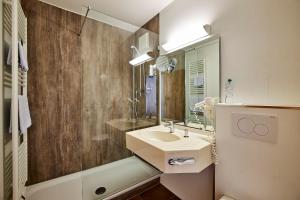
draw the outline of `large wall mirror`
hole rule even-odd
[[[212,98],[216,101],[219,101],[220,97],[220,40],[218,36],[212,36],[198,43],[165,55],[158,59],[158,68],[160,64],[159,60],[168,60],[168,65],[169,69],[165,70],[161,70],[160,91],[160,95],[161,121],[172,121],[179,125],[203,129],[213,125],[211,120],[208,120],[202,109],[196,106],[201,102],[208,98]]]

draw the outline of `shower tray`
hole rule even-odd
[[[132,157],[117,161],[81,172],[76,173],[33,185],[27,188],[26,199],[31,200],[96,200],[111,199],[132,190],[153,180],[159,178],[161,172],[160,172],[148,164],[147,164],[138,158],[134,156]]]
[[[161,172],[157,170],[148,164],[142,161],[134,156],[129,158],[121,160],[111,163],[92,169],[82,172],[82,178],[83,200],[95,200],[110,199],[135,188],[159,177]]]

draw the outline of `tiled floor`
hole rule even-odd
[[[158,185],[143,192],[143,193],[136,196],[132,198],[129,199],[132,200],[180,200],[180,199],[166,188],[162,185],[160,184]]]
[[[167,189],[167,188],[160,184],[160,179],[158,178],[156,179],[151,181],[128,192],[114,198],[113,200],[180,200],[177,196]]]

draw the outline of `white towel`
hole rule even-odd
[[[204,86],[204,74],[203,73],[199,73],[194,79],[194,86],[199,87]]]
[[[28,71],[29,67],[28,69],[28,65],[27,56],[26,56],[21,42],[19,41],[18,43],[19,57],[20,60],[19,61],[22,68],[23,69],[26,71]]]
[[[32,124],[31,117],[30,118],[30,113],[29,109],[28,100],[26,96],[19,95],[18,99],[19,105],[19,118],[20,122],[19,122],[21,133],[25,133],[27,130]]]
[[[29,67],[28,66],[27,56],[25,54],[23,46],[21,42],[19,40],[18,45],[19,59],[19,63],[21,67],[24,71],[28,71]],[[10,46],[9,51],[7,56],[7,60],[6,62],[8,66],[11,66],[12,64],[12,49]]]
[[[195,109],[195,105],[199,102],[203,101],[204,99],[204,97],[203,96],[195,95],[190,95],[189,98],[190,111],[194,111]],[[196,110],[198,110],[197,108]]]

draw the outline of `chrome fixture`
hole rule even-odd
[[[167,56],[159,56],[156,60],[156,69],[157,69],[161,72],[166,72],[170,73],[174,71],[176,66],[178,62],[176,58],[172,58],[169,60]]]
[[[173,158],[169,159],[168,163],[170,164],[168,165],[190,165],[195,164],[195,158],[191,157],[187,158]]]
[[[138,56],[139,55],[141,54],[139,50],[138,50],[133,44],[130,48],[135,50]]]
[[[177,64],[177,59],[176,58],[172,58],[169,62],[169,66],[167,71],[170,73],[174,71]]]
[[[188,138],[189,136],[189,130],[188,129],[184,129],[184,138]]]
[[[174,133],[174,122],[172,121],[168,121],[170,122],[165,122],[164,126],[169,128],[170,129],[170,133]]]
[[[131,105],[131,114],[132,112],[131,119],[133,119],[134,121],[138,121],[138,114],[137,105],[140,101],[136,98],[132,99],[133,98],[129,98],[127,99],[128,101]]]
[[[91,10],[92,9],[91,6],[87,6],[87,8],[84,19],[83,23],[82,23],[80,31],[78,35],[81,36],[82,31],[84,27],[85,23],[89,13]]]

